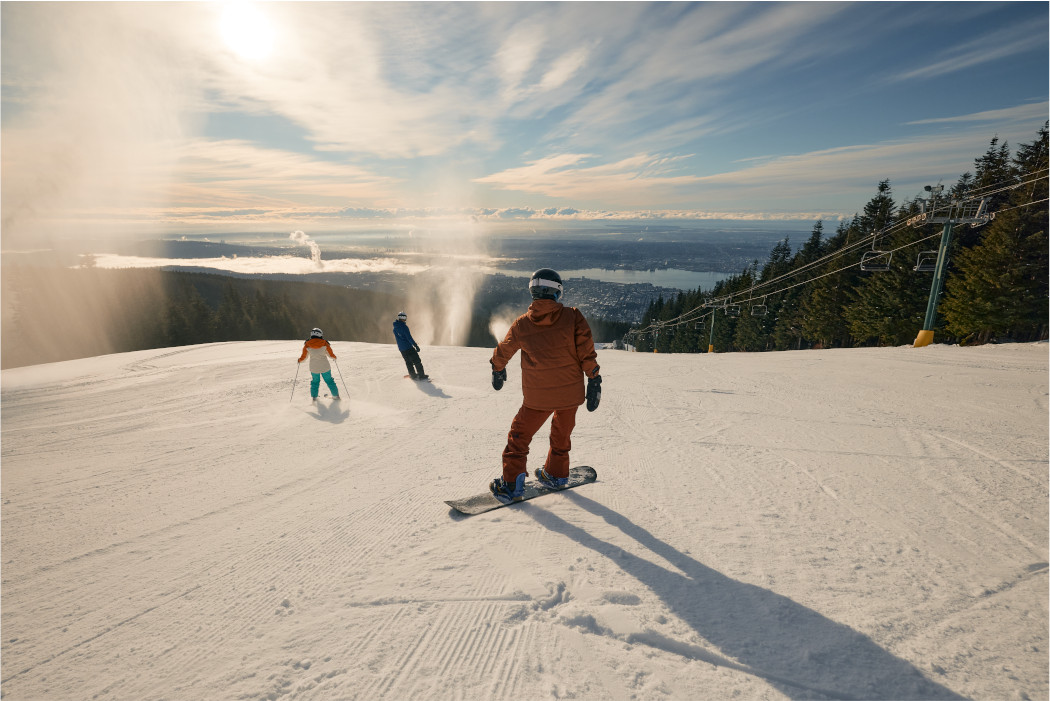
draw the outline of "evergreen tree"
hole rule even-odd
[[[985,154],[975,160],[975,173],[973,185],[973,190],[978,194],[1000,189],[1013,184],[1015,173],[1013,169],[1008,143],[1004,141],[1000,146],[997,136],[992,138],[988,149]],[[996,211],[1005,205],[1009,199],[1009,191],[991,193],[989,203],[991,211]]]
[[[254,324],[244,300],[232,283],[227,282],[223,287],[222,298],[217,315],[217,331],[216,336],[217,340],[230,341],[253,340],[261,337],[254,331]]]
[[[189,323],[191,343],[206,343],[215,341],[217,329],[217,315],[208,305],[201,295],[195,291],[186,310],[186,317]]]
[[[741,304],[741,314],[735,326],[733,345],[736,350],[754,352],[767,350],[769,331],[766,317],[753,316],[750,312],[756,302],[748,291],[748,300]],[[742,282],[752,288],[758,279],[757,260],[747,272],[745,278]]]
[[[251,304],[256,336],[262,339],[276,340],[296,338],[300,335],[297,331],[291,312],[289,311],[287,294],[279,297],[266,297],[261,290],[257,290]]]
[[[965,172],[959,179],[949,192],[949,198],[958,199],[968,195],[974,186],[974,180],[973,175],[969,172]]]
[[[866,204],[861,215],[854,220],[860,229],[862,234],[870,235],[874,233],[880,233],[892,223],[895,205],[889,180],[879,181],[876,195]]]
[[[984,342],[996,336],[1007,336],[1021,340],[1041,339],[1046,333],[1049,258],[1047,252],[1047,186],[1045,175],[1028,186],[1011,191],[1002,212],[983,230],[979,244],[958,254],[955,273],[947,280],[946,293],[940,309],[951,332],[964,339]],[[1013,164],[1015,177],[1046,170],[1048,155],[1047,128],[1044,124],[1037,140],[1020,148]]]
[[[807,288],[807,292],[802,303],[802,327],[805,337],[825,348],[849,344],[850,337],[844,314],[844,308],[848,300],[848,295],[858,275],[856,266],[842,271],[842,258],[833,256],[815,270],[815,279]],[[852,219],[840,223],[835,236],[825,244],[825,254],[830,255],[844,247],[856,225]]]
[[[850,301],[845,313],[851,334],[857,342],[897,345],[908,342],[922,326],[930,282],[928,277],[915,275],[910,257],[898,254],[889,259],[890,270],[870,272],[857,285],[849,297]],[[888,181],[879,183],[879,192],[865,209],[866,220],[880,225],[875,231],[889,231],[884,237],[872,237],[876,245],[891,250],[904,248],[915,241],[916,235],[913,229],[903,226],[890,227],[894,220],[893,203]],[[915,203],[908,203],[907,208],[896,214],[896,221],[902,221],[915,212]]]
[[[930,276],[916,273],[913,269],[912,259],[897,254],[890,262],[890,269],[886,271],[871,272],[853,292],[846,316],[850,331],[854,338],[863,342],[876,342],[881,345],[900,345],[913,340],[918,330],[922,328],[930,288]],[[890,239],[889,244],[893,248],[899,248],[912,242],[915,237],[913,230],[902,226]]]
[[[810,237],[796,256],[795,261],[796,265],[805,265],[820,259],[824,252],[825,245],[823,239],[823,229],[824,225],[823,220],[818,220],[814,225]]]

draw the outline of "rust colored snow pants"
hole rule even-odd
[[[578,407],[556,410],[537,410],[522,406],[513,420],[508,437],[508,441],[502,455],[503,465],[503,479],[512,484],[518,475],[527,472],[526,462],[530,443],[535,434],[552,414],[550,444],[545,465],[546,470],[552,477],[567,477],[569,473],[569,452],[571,448],[570,437],[575,425],[575,418]]]

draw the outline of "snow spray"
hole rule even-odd
[[[497,342],[501,342],[505,337],[517,315],[506,311],[498,311],[491,316],[489,322],[488,329]]]

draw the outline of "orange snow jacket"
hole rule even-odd
[[[554,300],[540,299],[532,302],[527,312],[516,319],[503,340],[494,351],[491,361],[494,371],[503,370],[517,351],[521,349],[523,404],[530,409],[551,410],[565,409],[583,404],[585,400],[584,376],[591,378],[598,376],[599,372],[591,331],[582,313],[575,307],[567,308]]]
[[[304,347],[298,362],[303,362],[309,355],[310,361],[310,369],[311,373],[321,373],[330,371],[331,367],[327,359],[326,355],[334,359],[336,357],[328,341],[322,338],[311,338],[304,343]]]

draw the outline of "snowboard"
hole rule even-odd
[[[596,472],[591,466],[578,466],[570,468],[569,481],[565,487],[558,489],[549,488],[534,480],[530,480],[525,483],[523,495],[521,499],[510,504],[505,504],[496,499],[488,489],[478,495],[456,500],[449,500],[445,502],[453,509],[463,514],[470,515],[475,515],[547,494],[566,490],[596,481],[597,477]]]
[[[404,379],[413,379],[417,381],[428,382],[432,381],[428,375],[426,378],[413,378],[409,375],[404,375]]]

